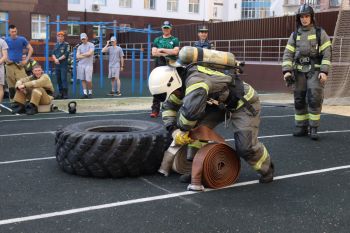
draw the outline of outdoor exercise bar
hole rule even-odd
[[[56,28],[57,34],[60,30],[60,25],[66,25],[70,24],[81,25],[98,25],[101,30],[102,25],[107,25],[111,24],[115,25],[117,21],[111,22],[89,22],[69,21],[60,21],[60,17],[58,14],[56,17],[56,21],[54,22],[50,22],[49,20],[49,16],[47,16],[46,21],[46,25],[45,54],[45,72],[48,72],[49,68],[49,49],[50,25],[56,25]],[[100,59],[100,86],[102,89],[103,85],[103,63],[102,44],[103,38],[101,32],[99,38]]]
[[[113,27],[109,26],[106,27],[106,29],[113,29],[115,35],[116,35],[116,31],[132,32],[143,33],[147,33],[147,46],[148,44],[147,53],[147,77],[148,77],[150,73],[150,69],[151,51],[151,34],[156,34],[161,33],[161,31],[153,30],[151,29],[151,25],[149,24],[147,29],[141,29],[125,27],[116,26],[114,25]]]

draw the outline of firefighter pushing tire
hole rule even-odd
[[[65,172],[82,176],[89,176],[102,178],[107,177],[119,178],[127,176],[138,176],[142,174],[151,174],[156,172],[160,165],[163,155],[169,144],[168,135],[164,127],[158,123],[134,120],[101,120],[97,121],[90,121],[73,124],[57,131],[55,140],[56,150],[56,158],[59,165]]]

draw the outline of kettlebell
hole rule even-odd
[[[74,101],[72,101],[68,103],[68,110],[69,114],[75,114],[77,109],[76,110],[77,103]]]

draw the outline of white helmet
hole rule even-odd
[[[171,93],[182,86],[182,81],[176,69],[172,67],[168,66],[161,66],[152,70],[151,74],[150,75],[148,83],[149,89],[152,95],[156,98],[163,102],[164,101],[169,97]]]

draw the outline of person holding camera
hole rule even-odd
[[[110,40],[109,41],[108,40],[106,45],[102,50],[103,53],[108,53],[109,59],[109,73],[108,77],[111,81],[111,92],[107,95],[116,96],[121,96],[121,90],[120,71],[124,71],[124,54],[122,48],[119,46],[117,46],[117,42],[116,37],[112,36]],[[117,84],[117,89],[115,92],[115,84]]]

